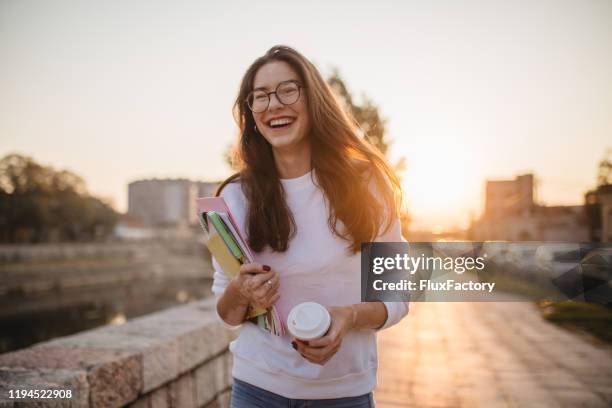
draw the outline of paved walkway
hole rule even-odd
[[[379,385],[375,393],[378,408],[435,407],[612,407],[612,347],[600,346],[543,320],[532,303],[483,303],[413,303],[409,314],[402,323],[381,333],[379,337]]]

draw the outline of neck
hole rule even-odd
[[[283,149],[274,149],[273,151],[275,162],[280,178],[285,179],[297,178],[307,173],[312,169],[311,162],[311,154],[310,145],[306,143],[305,145],[298,148],[285,150]]]

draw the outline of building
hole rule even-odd
[[[580,242],[589,241],[589,232],[585,208],[584,206],[544,206],[536,204],[534,200],[534,176],[530,174],[517,176],[514,180],[505,180],[487,181],[485,188],[485,210],[480,219],[472,223],[470,230],[470,239],[477,241],[495,240],[516,241],[549,241]]]
[[[612,242],[612,184],[600,185],[597,189],[588,192],[585,196],[585,205],[587,209],[587,214],[591,240],[601,242],[608,243]]]
[[[142,220],[146,227],[164,227],[189,226],[198,224],[196,204],[196,197],[212,195],[218,183],[196,182],[185,179],[150,179],[134,181],[128,185],[128,214]]]
[[[505,180],[487,181],[485,189],[485,216],[489,218],[500,218],[510,216],[528,214],[534,209],[534,178],[532,174],[519,175],[515,180]]]

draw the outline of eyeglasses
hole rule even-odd
[[[270,95],[275,94],[279,102],[285,106],[295,104],[299,99],[302,87],[296,80],[290,80],[288,81],[284,81],[278,84],[275,91],[271,92],[267,92],[260,89],[250,92],[246,100],[248,106],[251,111],[255,113],[260,113],[265,111],[268,109],[270,102]]]

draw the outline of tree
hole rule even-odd
[[[334,69],[332,73],[326,80],[339,98],[345,110],[354,118],[362,132],[362,136],[378,149],[383,155],[387,156],[392,141],[388,139],[386,131],[387,120],[380,115],[378,106],[366,95],[363,95],[361,104],[357,104],[337,69]],[[401,157],[394,165],[395,170],[399,173],[405,169],[405,158]]]
[[[388,157],[389,148],[392,143],[387,137],[386,128],[387,120],[381,116],[378,107],[367,95],[363,95],[361,104],[357,104],[341,76],[336,68],[327,79],[328,83],[335,92],[346,111],[354,118],[362,132],[362,136],[380,151],[384,155]],[[402,234],[408,237],[408,230],[411,219],[409,213],[403,208],[400,217],[402,228]],[[405,170],[405,157],[401,157],[393,166],[398,174]]]
[[[99,199],[88,194],[84,181],[80,176],[65,170],[57,171],[50,167],[43,166],[35,162],[32,158],[12,153],[0,160],[0,242],[39,242],[51,240],[75,240],[90,239],[109,234],[117,221],[117,214],[110,206]]]
[[[597,185],[599,186],[608,185],[612,184],[612,149],[608,149],[604,158],[600,161],[598,169]]]

